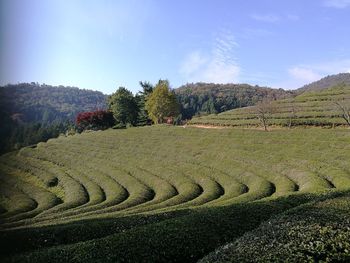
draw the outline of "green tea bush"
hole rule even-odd
[[[265,222],[255,230],[247,233],[233,242],[223,246],[200,261],[201,263],[208,262],[289,262],[348,262],[350,258],[350,194],[345,195],[345,196],[304,206],[292,210]]]
[[[348,197],[343,191],[350,189],[349,161],[350,155],[350,135],[347,129],[287,129],[273,130],[267,133],[259,130],[235,129],[202,129],[160,125],[151,127],[137,127],[124,130],[108,130],[63,137],[26,149],[0,156],[0,208],[0,234],[2,262],[12,261],[17,262],[62,262],[79,261],[90,262],[141,261],[146,258],[151,262],[181,262],[196,261],[220,246],[234,242],[266,222],[278,219],[278,215],[293,208],[300,209],[300,218],[315,205],[326,206],[326,202],[337,197]],[[339,211],[346,210],[347,202],[343,201],[337,205]],[[328,210],[331,205],[319,212],[329,216]]]

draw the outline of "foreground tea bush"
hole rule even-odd
[[[305,205],[287,212],[263,223],[260,227],[253,231],[246,233],[243,237],[239,238],[234,242],[223,246],[200,261],[201,263],[210,262],[278,262],[282,260],[288,262],[350,262],[350,193],[343,196],[309,205]]]
[[[148,262],[194,262],[217,247],[228,242],[259,226],[261,222],[268,219],[272,216],[292,208],[311,201],[323,200],[342,195],[341,193],[331,192],[322,194],[304,194],[278,198],[273,201],[262,201],[235,205],[228,207],[221,207],[189,212],[183,211],[182,213],[164,214],[157,216],[122,218],[109,221],[101,220],[67,226],[58,226],[54,228],[47,228],[32,230],[23,230],[19,232],[9,233],[4,238],[8,238],[8,247],[11,243],[11,239],[21,240],[21,246],[27,245],[21,250],[37,249],[34,251],[11,257],[5,257],[3,261],[18,262],[131,262],[139,262],[147,259]],[[73,243],[68,245],[60,245],[63,239],[77,239],[76,234],[89,241]],[[40,241],[46,240],[50,245],[43,243],[39,246]],[[56,230],[61,227],[61,231]]]

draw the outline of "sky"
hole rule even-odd
[[[102,91],[106,94],[111,94],[121,85],[135,93],[140,90],[139,81],[148,81],[155,84],[159,79],[168,79],[173,89],[191,82],[236,83],[245,83],[276,88],[294,89],[328,75],[350,71],[350,0],[169,0],[0,0],[0,86],[10,83],[33,82],[69,86]]]

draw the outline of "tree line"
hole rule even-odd
[[[213,84],[203,83],[187,84],[177,89],[171,89],[168,80],[161,80],[154,85],[148,82],[140,81],[141,91],[135,94],[123,87],[118,88],[114,93],[109,96],[97,91],[84,90],[73,87],[53,86],[35,83],[22,83],[0,87],[0,154],[25,146],[56,137],[60,134],[79,132],[88,129],[105,129],[109,127],[122,128],[129,126],[138,126],[149,125],[153,123],[164,123],[177,124],[194,117],[192,116],[216,113],[236,108],[253,105],[267,97],[273,99],[290,96],[290,92],[282,90],[277,90],[242,84]]]
[[[97,109],[106,110],[106,95],[97,91],[85,90],[72,87],[54,86],[32,82],[32,83],[9,84],[0,88],[0,154],[19,149],[19,148],[57,137],[61,134],[66,132],[73,131],[75,126],[74,121],[77,114],[83,111],[92,111]]]
[[[78,114],[76,121],[78,131],[82,131],[88,129],[92,129],[96,130],[101,129],[105,129],[110,127],[119,128],[124,128],[129,125],[132,126],[140,126],[149,125],[153,123],[157,124],[164,123],[164,122],[173,124],[180,113],[180,107],[175,92],[171,89],[168,80],[159,80],[157,84],[154,86],[148,82],[140,82],[142,90],[135,95],[124,87],[120,87],[112,94],[107,99],[107,106],[108,110],[103,111],[85,112]]]
[[[265,87],[253,86],[246,84],[224,84],[202,83],[191,83],[180,87],[181,88],[176,89],[176,94],[181,107],[180,111],[181,113],[181,118],[185,120],[190,119],[195,116],[220,113],[229,110],[243,107],[252,106],[264,100],[275,100],[293,96],[293,91],[286,91],[282,89],[273,89]]]

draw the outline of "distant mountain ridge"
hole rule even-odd
[[[96,91],[84,90],[72,87],[41,85],[37,83],[19,83],[21,84],[9,85],[0,88],[0,153],[18,149],[25,146],[48,140],[50,138],[54,138],[65,132],[72,127],[74,120],[79,112],[90,111],[107,108],[106,97],[103,93]]]
[[[38,122],[46,124],[49,124],[56,121],[63,121],[68,120],[73,121],[78,113],[84,111],[90,111],[98,109],[104,109],[107,107],[106,100],[106,95],[98,91],[85,90],[73,87],[56,86],[34,83],[22,83],[18,84],[11,84],[1,87],[0,88],[0,111],[12,117],[17,116],[16,118],[23,122]]]
[[[341,84],[350,85],[350,73],[339,73],[339,74],[327,76],[319,80],[306,85],[296,90],[296,92],[300,94],[300,93],[308,91],[319,91]]]

